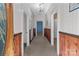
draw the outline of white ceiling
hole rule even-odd
[[[30,5],[30,8],[34,15],[42,14],[46,14],[46,12],[47,12],[51,5],[50,3],[33,3],[28,5]],[[40,10],[41,10],[41,11],[40,12]]]
[[[46,13],[52,4],[50,3],[17,3],[16,6],[17,4],[18,8],[25,9],[29,8],[32,12],[34,15],[42,14],[46,14]],[[40,11],[40,6],[42,11],[41,13]]]

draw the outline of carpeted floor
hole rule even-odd
[[[38,37],[35,37],[30,46],[25,48],[24,52],[24,56],[57,56],[56,48],[51,46],[47,39],[44,37],[40,35],[36,36]]]

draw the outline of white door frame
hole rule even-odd
[[[51,44],[53,47],[54,43],[54,14],[57,13],[57,55],[59,55],[59,15],[57,11],[56,12],[54,11],[51,16]]]
[[[30,41],[29,41],[29,19],[27,15],[26,12],[24,12],[26,15],[25,16],[27,16],[27,18],[26,18],[26,23],[27,25],[26,26],[27,28],[26,28],[27,30],[26,31],[24,30],[25,23],[24,23],[25,22],[25,19],[23,18],[23,41],[24,41],[24,39],[26,39],[26,42],[28,47],[30,45]],[[25,35],[28,36],[25,38]],[[25,32],[26,32],[26,35]],[[24,17],[24,16],[23,17]]]
[[[29,35],[29,18],[27,16],[27,46],[31,45],[30,44]]]
[[[53,27],[54,29],[54,23],[53,18],[54,20],[53,15],[52,13],[51,18],[51,45],[54,46],[54,32]]]
[[[22,57],[24,53],[24,26],[23,21],[24,23],[23,13],[23,9],[22,11],[22,20],[23,18],[22,25],[22,39],[21,44],[22,42],[21,46],[22,50]]]
[[[44,37],[44,22],[40,20],[43,24],[43,34],[42,34]],[[37,23],[38,21],[35,22],[36,28],[36,37],[37,35]]]

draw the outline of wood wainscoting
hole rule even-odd
[[[50,43],[51,34],[51,30],[49,28],[45,28],[44,31],[44,35],[48,40]]]
[[[23,33],[16,33],[18,34],[14,34],[14,55],[17,56],[21,56],[21,40],[22,36],[21,38],[22,34]]]
[[[60,51],[60,56],[79,56],[79,36],[67,33],[61,32],[59,32],[59,36],[60,44],[60,50],[59,53]]]

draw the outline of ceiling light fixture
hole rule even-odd
[[[40,3],[39,6],[39,12],[42,12],[43,11],[43,7],[44,3]]]

